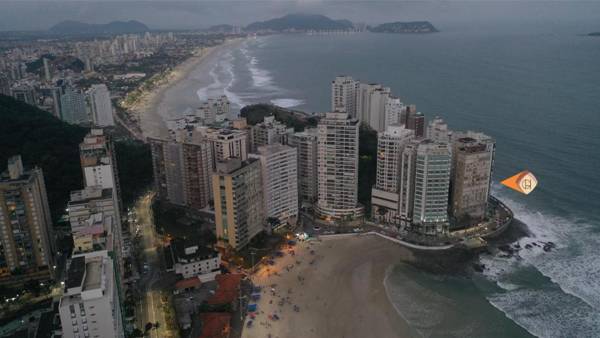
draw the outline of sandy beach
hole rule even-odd
[[[244,39],[231,39],[220,45],[212,47],[201,48],[196,51],[193,56],[188,59],[174,68],[158,86],[152,91],[144,93],[139,102],[130,108],[137,118],[140,127],[145,137],[164,137],[168,136],[168,132],[166,128],[165,119],[172,118],[182,112],[174,112],[172,107],[174,106],[171,101],[178,99],[178,95],[172,95],[170,94],[185,91],[196,91],[203,85],[209,85],[207,76],[201,76],[192,86],[186,81],[192,72],[203,74],[207,74],[211,63],[216,59],[221,52],[229,48],[235,48]],[[190,107],[199,105],[200,101],[195,102],[189,102]],[[171,95],[174,99],[169,99]]]
[[[320,241],[302,242],[294,247],[295,256],[286,251],[285,257],[275,259],[275,266],[264,266],[253,275],[253,283],[262,287],[262,295],[259,301],[256,318],[247,317],[246,322],[252,320],[252,327],[245,326],[242,337],[248,338],[321,337],[410,337],[417,335],[398,314],[388,299],[384,285],[387,269],[396,263],[413,259],[410,251],[396,244],[371,235],[351,235],[347,237],[327,238]],[[279,316],[278,320],[269,319],[275,314]]]

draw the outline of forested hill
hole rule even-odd
[[[37,165],[43,169],[50,207],[52,212],[53,219],[58,219],[63,212],[65,201],[69,201],[69,191],[82,188],[82,172],[80,167],[79,152],[78,146],[87,132],[86,128],[68,124],[35,107],[13,99],[7,96],[0,95],[0,170],[5,171],[8,157],[20,154],[27,169]]]
[[[430,22],[426,21],[417,21],[413,22],[393,22],[381,24],[373,27],[368,27],[369,31],[376,33],[416,33],[433,33],[438,31]]]
[[[326,16],[313,14],[299,14],[289,14],[285,16],[265,21],[252,23],[245,28],[246,31],[274,31],[279,32],[295,30],[296,31],[303,31],[340,30],[350,30],[354,28],[352,22],[345,20],[334,20]]]
[[[83,181],[79,155],[79,144],[89,129],[66,123],[56,118],[47,112],[4,95],[0,95],[0,171],[5,171],[8,157],[20,154],[27,169],[37,165],[43,169],[50,207],[53,219],[58,220],[64,212],[71,191],[83,189]],[[150,149],[148,145],[138,141],[126,140],[115,142],[121,188],[121,196],[125,204],[130,203],[140,192],[148,187],[152,180],[152,166]]]

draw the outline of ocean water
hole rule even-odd
[[[400,265],[390,270],[386,283],[390,297],[403,317],[425,337],[516,337],[533,335],[543,337],[600,337],[600,100],[600,39],[580,34],[600,29],[600,17],[596,28],[592,23],[563,24],[558,19],[534,25],[449,25],[436,34],[424,35],[350,34],[346,35],[281,35],[250,39],[220,56],[211,69],[212,84],[197,89],[198,100],[213,95],[227,94],[237,108],[249,103],[266,102],[310,112],[327,111],[330,104],[330,82],[336,75],[347,74],[363,81],[385,84],[406,103],[413,104],[429,118],[441,115],[453,130],[480,130],[494,137],[497,142],[493,192],[514,210],[516,217],[528,226],[532,236],[518,240],[521,247],[533,242],[554,241],[558,247],[548,254],[538,247],[522,250],[512,258],[486,254],[480,258],[488,269],[472,278],[434,276]],[[524,169],[532,171],[540,181],[537,190],[527,196],[510,191],[498,184],[500,180]]]

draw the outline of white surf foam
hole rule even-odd
[[[490,296],[489,301],[509,317],[529,331],[536,335],[552,337],[568,336],[589,337],[600,335],[600,322],[600,258],[597,253],[600,242],[590,222],[553,215],[548,212],[533,211],[501,192],[494,193],[514,211],[515,217],[525,223],[531,232],[531,236],[518,240],[521,250],[512,257],[501,257],[502,253],[496,256],[482,255],[479,260],[487,266],[484,275],[506,291]],[[525,267],[533,267],[553,282],[556,287],[551,290],[543,289],[535,290],[530,287],[522,287],[513,279],[514,273]],[[542,242],[553,241],[557,247],[550,252],[544,252]],[[574,335],[570,330],[581,330],[581,334]],[[563,304],[555,304],[557,298],[562,299]],[[527,312],[522,308],[535,309],[535,312]],[[528,249],[524,248],[527,244],[532,246]],[[532,245],[535,241],[539,246]]]
[[[533,335],[541,337],[598,337],[600,330],[600,315],[588,305],[577,298],[562,292],[557,288],[550,290],[542,290],[520,289],[493,295],[488,298],[489,302],[495,307],[504,313],[509,318],[517,323]]]
[[[224,94],[226,95],[231,103],[239,109],[247,104],[238,94],[237,94],[232,91],[232,87],[236,82],[236,78],[235,73],[233,68],[234,66],[234,55],[230,54],[226,61],[223,68],[228,75],[229,76],[229,80],[227,84],[223,89]]]
[[[555,283],[565,292],[580,298],[597,310],[600,310],[600,258],[597,254],[600,243],[598,236],[594,233],[591,225],[576,219],[569,219],[536,211],[531,211],[521,204],[504,196],[499,197],[513,210],[516,218],[524,222],[532,233],[532,238],[522,238],[518,242],[522,249],[518,252],[518,257],[522,258],[524,264],[530,264]],[[534,246],[530,249],[525,249],[526,244],[545,242],[552,241],[557,247],[550,252],[545,252],[542,247],[544,245]]]
[[[258,67],[258,61],[256,57],[251,57],[248,63],[248,68],[251,74],[253,85],[254,87],[262,89],[266,89],[272,87],[272,78],[267,70]]]
[[[305,103],[305,101],[300,99],[287,98],[283,98],[281,99],[272,99],[271,102],[272,104],[285,108],[290,108],[299,106]]]

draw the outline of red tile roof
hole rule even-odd
[[[207,300],[207,303],[211,305],[228,304],[236,300],[238,296],[239,285],[240,285],[243,274],[221,274],[216,276],[216,280],[218,284],[217,288],[214,295]]]
[[[200,338],[228,338],[230,331],[230,326],[231,314],[227,313],[203,313],[199,316],[202,322],[202,330]]]
[[[175,288],[177,289],[181,289],[194,288],[198,287],[202,284],[199,278],[197,277],[193,277],[185,279],[179,281],[175,284]]]

